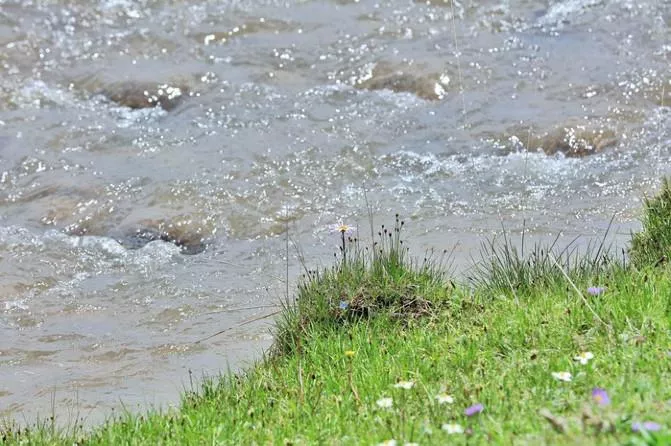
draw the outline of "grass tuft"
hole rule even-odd
[[[646,198],[644,202],[644,212],[642,220],[643,231],[633,234],[629,253],[632,264],[640,268],[647,266],[657,266],[668,261],[671,251],[671,181],[665,177],[659,194],[651,198]]]
[[[515,297],[536,292],[542,289],[571,286],[575,283],[583,284],[592,283],[606,283],[615,269],[625,268],[625,261],[614,256],[611,249],[605,243],[610,226],[597,246],[591,243],[581,251],[575,245],[577,238],[562,249],[558,249],[559,235],[549,244],[535,244],[528,255],[524,252],[525,242],[524,230],[521,237],[521,250],[514,246],[504,228],[502,244],[496,238],[483,243],[481,250],[481,259],[474,264],[474,269],[468,280],[479,290],[487,290],[493,295],[502,294]]]
[[[340,259],[332,267],[319,271],[308,270],[299,283],[297,296],[294,302],[287,304],[277,324],[274,349],[275,354],[284,354],[292,352],[299,348],[301,340],[320,330],[365,321],[377,316],[384,316],[401,321],[409,319],[430,316],[436,308],[449,302],[451,286],[447,286],[442,268],[445,258],[436,259],[434,253],[428,253],[421,262],[411,258],[402,238],[404,223],[397,215],[392,229],[382,225],[372,246],[361,247],[360,239],[343,237]]]

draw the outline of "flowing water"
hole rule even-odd
[[[415,249],[453,249],[457,271],[466,271],[481,242],[506,228],[517,235],[525,222],[528,233],[541,239],[602,236],[614,215],[613,242],[623,245],[635,224],[643,196],[654,192],[662,175],[671,173],[671,3],[666,0],[459,1],[439,0],[226,0],[220,1],[130,0],[0,0],[0,415],[23,423],[54,414],[63,422],[84,418],[84,423],[97,422],[122,407],[132,410],[178,403],[179,392],[202,375],[250,364],[270,343],[270,318],[244,324],[273,312],[285,291],[285,228],[300,247],[309,266],[330,264],[339,241],[326,227],[341,220],[368,228],[367,206],[371,206],[376,224],[390,222],[398,211],[407,221],[407,239]],[[293,285],[301,269],[295,249],[290,249],[288,277]],[[229,327],[227,332],[200,344],[193,342]]]

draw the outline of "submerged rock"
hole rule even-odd
[[[197,32],[191,35],[196,41],[206,46],[209,45],[226,43],[235,38],[253,34],[289,32],[295,31],[298,27],[294,24],[282,20],[270,19],[261,17],[257,19],[251,18],[240,24],[230,26],[226,29],[220,29],[224,24],[217,25],[213,23],[214,29],[210,32]]]
[[[152,241],[161,240],[165,241],[162,233],[157,228],[138,228],[127,232],[123,234],[116,234],[114,237],[121,245],[128,249],[140,249]]]
[[[134,109],[150,108],[159,106],[167,111],[171,111],[177,107],[189,93],[189,87],[183,84],[153,83],[127,81],[113,84],[103,87],[100,91],[101,94],[117,104]]]
[[[159,240],[171,243],[179,247],[182,253],[188,255],[198,254],[204,251],[207,247],[207,238],[198,228],[194,229],[192,226],[166,221],[146,221],[138,224],[132,227],[114,231],[111,235],[118,242],[127,249],[139,249],[151,242]]]
[[[427,100],[438,100],[443,98],[446,93],[446,88],[451,80],[446,74],[428,74],[416,72],[418,67],[406,66],[408,67],[396,67],[386,63],[378,63],[372,70],[369,76],[359,80],[355,84],[356,88],[368,90],[390,90],[397,93],[402,92],[410,93]]]
[[[179,246],[183,254],[196,254],[204,251],[212,237],[216,232],[216,223],[210,215],[196,211],[186,213],[179,215],[166,215],[165,211],[151,207],[134,210],[137,214],[130,215],[124,211],[125,206],[117,200],[106,198],[107,190],[99,188],[61,187],[54,186],[35,190],[31,197],[26,197],[30,206],[25,206],[29,216],[47,226],[60,229],[66,234],[79,237],[88,236],[108,237],[115,240],[127,249],[138,249],[153,241],[159,240]],[[127,186],[130,188],[142,183],[137,182]],[[149,216],[158,217],[153,219],[145,218]]]
[[[199,254],[207,248],[209,237],[201,228],[186,224],[182,224],[178,221],[174,222],[166,220],[148,220],[126,227],[115,228],[110,230],[101,229],[101,225],[94,226],[87,224],[90,220],[82,220],[63,229],[65,233],[75,236],[88,236],[92,235],[109,237],[113,239],[126,249],[134,250],[142,248],[149,243],[159,240],[177,245],[183,254],[190,255]]]
[[[614,130],[606,127],[588,124],[572,124],[568,123],[544,132],[538,132],[532,128],[530,132],[529,127],[514,127],[505,132],[502,138],[498,138],[505,146],[515,150],[541,151],[548,155],[561,153],[568,157],[582,157],[599,153],[610,147],[617,145],[619,141],[618,137]]]

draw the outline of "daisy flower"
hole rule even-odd
[[[413,388],[415,383],[412,381],[400,381],[395,384],[394,385],[395,388],[399,388],[407,390]]]
[[[456,434],[463,434],[464,432],[464,427],[459,424],[454,424],[446,423],[441,426],[442,430],[446,431],[449,435]]]
[[[632,432],[639,432],[643,431],[654,432],[661,430],[661,425],[655,422],[649,421],[644,422],[636,422],[632,423]]]
[[[469,417],[476,415],[480,413],[484,410],[484,406],[482,404],[478,403],[469,407],[464,410],[464,414]]]
[[[602,294],[606,291],[605,287],[600,287],[596,286],[595,288],[594,286],[592,287],[587,288],[587,293],[593,296],[597,296]]]
[[[385,409],[392,408],[393,404],[393,399],[391,398],[386,397],[379,399],[376,401],[376,405],[381,408]]]
[[[572,374],[569,372],[552,372],[552,376],[556,379],[560,381],[567,382],[571,382],[572,380]]]
[[[355,230],[354,226],[349,225],[341,222],[337,223],[339,224],[334,224],[329,226],[330,230],[335,233],[338,233],[346,235],[351,235]]]
[[[594,354],[588,351],[587,352],[583,352],[575,356],[573,359],[583,365],[586,365],[590,360],[594,358]]]
[[[446,394],[439,394],[435,396],[435,398],[439,404],[450,404],[454,403],[454,399],[453,396]]]
[[[602,406],[606,406],[610,404],[610,398],[606,390],[601,388],[594,388],[592,391],[592,398],[598,405]]]

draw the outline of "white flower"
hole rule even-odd
[[[444,424],[440,427],[450,435],[455,434],[463,434],[464,432],[464,428],[459,424]]]
[[[439,394],[435,396],[435,398],[439,404],[451,404],[454,402],[454,398],[450,395],[446,394]]]
[[[572,376],[570,372],[552,372],[552,376],[556,379],[560,381],[567,382],[571,382],[572,380]]]
[[[582,352],[573,358],[574,360],[579,362],[583,365],[586,365],[590,360],[594,358],[594,355],[590,352]]]
[[[429,436],[433,434],[433,430],[431,426],[425,421],[422,425],[421,428],[421,432],[426,435],[430,435]]]
[[[391,408],[393,405],[393,399],[391,398],[386,397],[384,398],[378,399],[376,402],[377,406],[384,409]]]
[[[407,442],[403,444],[405,445],[403,446],[419,446],[419,444],[417,443],[411,442]]]
[[[401,388],[407,390],[413,388],[415,383],[412,381],[399,381],[393,386],[396,388]]]
[[[381,442],[381,443],[378,444],[378,446],[396,446],[397,444],[396,440],[392,439]]]
[[[336,224],[334,224],[329,226],[329,228],[332,232],[339,233],[347,235],[351,235],[355,230],[353,226],[340,222]]]

